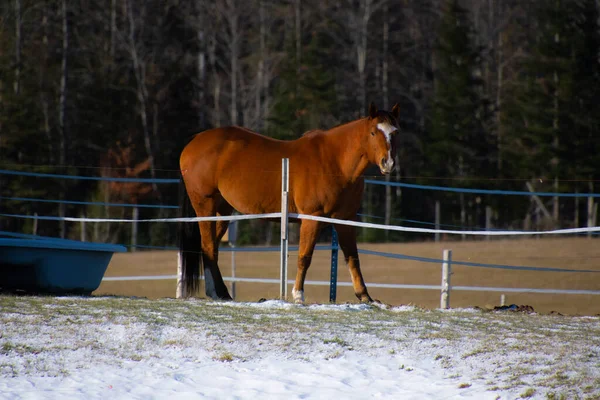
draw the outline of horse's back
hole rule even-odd
[[[205,131],[195,135],[182,152],[180,159],[180,164],[182,171],[192,168],[198,163],[210,165],[210,169],[216,172],[223,168],[227,168],[227,164],[250,163],[261,163],[265,161],[265,157],[270,158],[269,156],[276,158],[284,154],[285,142],[275,140],[243,128],[232,126],[233,127],[216,128]]]
[[[219,191],[224,199],[240,212],[247,213],[268,212],[279,207],[281,186],[281,158],[290,157],[293,147],[292,143],[273,139],[239,127],[226,127],[207,130],[196,135],[183,150],[180,159],[180,167],[187,187],[207,197]]]

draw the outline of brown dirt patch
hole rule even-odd
[[[452,260],[492,264],[557,268],[600,270],[600,247],[596,238],[559,238],[442,242],[370,244],[361,244],[358,248],[423,257],[441,259],[443,249],[453,249]],[[451,285],[460,286],[516,287],[585,290],[600,290],[600,273],[519,271],[461,266],[454,265]],[[389,258],[371,255],[361,255],[361,264],[366,283],[386,283],[440,285],[441,280],[441,264]],[[530,305],[538,312],[547,313],[554,311],[565,314],[600,315],[600,295],[567,295],[524,293],[506,293],[506,304]],[[173,251],[144,251],[135,253],[115,254],[105,276],[175,275],[177,254]],[[107,294],[155,298],[175,296],[175,280],[152,280],[147,281],[103,282],[94,294],[101,295]],[[235,255],[236,275],[241,277],[278,279],[279,275],[279,252],[239,252]],[[440,295],[438,290],[389,289],[373,287],[369,289],[371,296],[391,305],[411,304],[428,308],[439,307]],[[451,293],[451,307],[491,307],[499,305],[501,292],[455,291]],[[278,298],[279,284],[236,283],[236,301],[255,301],[261,298]],[[316,251],[306,280],[328,281],[330,272],[330,251]],[[306,286],[306,299],[308,303],[323,303],[329,301],[329,286]],[[352,288],[339,286],[337,293],[337,303],[356,301]],[[224,276],[231,276],[231,252],[222,252],[220,256],[221,270]],[[297,253],[290,251],[289,279],[295,279]],[[349,274],[343,263],[341,251],[338,281],[349,281]]]

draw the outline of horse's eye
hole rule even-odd
[[[371,131],[371,136],[374,136],[375,134],[375,132],[373,131]]]

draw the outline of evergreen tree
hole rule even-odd
[[[564,133],[565,140],[564,157],[568,167],[567,171],[571,177],[593,181],[600,178],[600,172],[597,167],[600,163],[600,104],[598,100],[598,88],[600,88],[600,64],[598,60],[600,53],[600,36],[598,22],[599,15],[596,0],[582,0],[579,7],[579,11],[574,17],[575,36],[571,43],[572,47],[572,87],[571,100],[568,104],[572,129]],[[581,189],[588,190],[589,186]]]
[[[317,32],[313,32],[308,46],[303,49],[301,62],[297,61],[293,40],[286,41],[286,55],[282,65],[274,96],[275,105],[270,117],[268,135],[282,139],[293,139],[299,137],[308,130],[322,128],[329,128],[333,120],[331,116],[335,114],[335,80],[330,68],[324,64],[328,53],[327,42],[324,36]]]
[[[436,177],[450,177],[457,180],[457,186],[470,186],[479,184],[468,177],[492,175],[491,167],[496,165],[494,147],[486,131],[486,122],[488,118],[487,104],[483,96],[480,50],[473,45],[474,33],[466,10],[462,8],[457,0],[450,0],[445,3],[443,16],[439,27],[435,58],[435,87],[429,140],[426,145],[426,155],[430,172]],[[482,200],[472,201],[462,193],[458,196],[438,194],[438,199],[444,200],[448,222],[456,223],[460,214],[460,224],[465,227],[470,220],[470,225],[481,226],[481,214],[478,210]]]
[[[576,27],[576,19],[582,17],[581,1],[556,0],[540,2],[533,8],[536,18],[536,36],[531,49],[522,64],[518,82],[511,91],[504,120],[509,141],[507,157],[512,168],[512,175],[528,179],[535,177],[555,178],[559,176],[566,143],[573,131],[572,98],[575,81],[579,79],[575,74],[574,44],[581,39]]]
[[[480,51],[472,45],[473,32],[466,10],[460,6],[458,0],[448,0],[446,5],[438,33],[439,39],[436,48],[435,92],[433,102],[433,114],[431,120],[428,154],[435,176],[446,176],[464,178],[475,174],[480,175],[486,171],[482,167],[490,165],[493,157],[490,141],[486,134],[485,125],[487,117],[486,103],[482,95],[482,82],[480,78]]]

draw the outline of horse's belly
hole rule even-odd
[[[240,213],[249,214],[268,213],[281,211],[281,192],[280,181],[278,186],[274,179],[266,179],[260,176],[251,177],[246,174],[241,174],[239,177],[225,180],[221,179],[219,183],[219,191],[224,199],[235,209]]]

